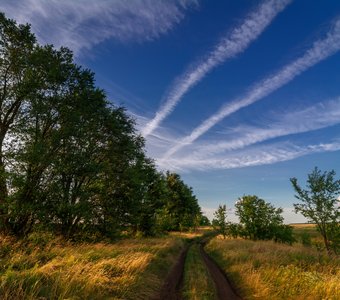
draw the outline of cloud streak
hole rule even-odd
[[[208,159],[206,158],[199,159],[192,156],[182,157],[179,159],[174,158],[165,160],[159,160],[158,164],[161,168],[181,171],[194,170],[198,170],[202,171],[216,169],[231,169],[272,164],[290,160],[307,155],[318,153],[338,151],[340,150],[340,141],[333,141],[335,142],[317,144],[304,146],[300,146],[289,143],[258,147],[247,151],[243,151],[231,154],[225,157],[216,157]]]
[[[263,2],[258,8],[251,12],[241,25],[233,30],[228,36],[223,38],[206,57],[205,57],[197,64],[191,67],[177,79],[165,98],[165,103],[156,114],[154,118],[147,124],[142,133],[146,137],[152,133],[159,125],[174,109],[176,105],[180,102],[184,95],[206,76],[210,72],[219,65],[241,53],[249,46],[251,42],[258,38],[258,37],[272,21],[292,0],[269,0]]]
[[[275,74],[265,79],[249,90],[244,97],[235,100],[225,105],[216,113],[207,119],[192,131],[191,134],[181,139],[179,143],[173,147],[165,154],[164,159],[168,158],[183,147],[193,142],[219,122],[229,115],[262,99],[291,81],[297,76],[311,67],[334,54],[340,50],[340,17],[334,23],[333,27],[327,34],[326,38],[316,41],[310,49],[301,57],[283,68]]]
[[[70,48],[77,54],[84,49],[88,49],[108,39],[114,39],[120,42],[140,42],[153,40],[168,32],[184,18],[186,10],[193,6],[197,5],[197,0],[165,0],[161,1],[145,0],[117,0],[113,1],[107,0],[96,1],[88,0],[47,0],[20,0],[16,1],[10,0],[2,0],[0,6],[0,10],[4,11],[8,16],[15,19],[20,23],[30,23],[40,42],[45,43],[52,43],[56,46],[66,46]]]
[[[279,120],[271,124],[269,128],[249,127],[237,130],[237,134],[238,138],[230,139],[226,142],[213,143],[201,147],[193,153],[196,157],[205,157],[217,154],[222,152],[245,148],[246,147],[263,141],[293,134],[303,133],[320,129],[335,125],[340,123],[340,96],[338,99],[317,104],[299,111],[295,111],[287,113]]]

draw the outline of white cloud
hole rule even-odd
[[[266,128],[254,127],[250,127],[238,128],[237,133],[236,132],[237,138],[225,137],[229,141],[223,142],[211,143],[200,147],[194,152],[195,156],[204,158],[219,153],[232,150],[241,149],[247,146],[267,140],[288,135],[302,133],[324,128],[340,123],[340,96],[338,99],[317,104],[299,111],[289,112],[272,124],[266,124]]]
[[[197,127],[187,136],[181,139],[178,144],[173,147],[165,154],[164,159],[168,158],[180,149],[185,146],[192,143],[216,124],[233,113],[260,100],[286,84],[300,74],[321,61],[336,53],[340,48],[340,19],[338,18],[333,27],[327,34],[326,38],[315,42],[311,48],[301,57],[283,68],[275,74],[265,79],[251,88],[247,94],[243,97],[226,104],[216,113],[207,119]]]
[[[251,12],[247,18],[227,36],[222,38],[210,53],[196,64],[192,66],[180,76],[175,81],[169,92],[165,98],[165,103],[156,114],[154,118],[147,124],[142,133],[145,137],[152,133],[159,125],[173,110],[187,92],[191,89],[211,71],[217,66],[241,53],[248,47],[250,43],[258,37],[272,21],[280,11],[281,12],[292,0],[269,0],[263,2],[258,8]]]
[[[20,23],[30,23],[40,42],[45,43],[52,43],[56,46],[67,46],[77,53],[84,49],[88,49],[101,42],[108,39],[115,39],[121,42],[141,42],[155,39],[169,31],[184,18],[185,11],[191,7],[197,5],[197,0],[165,0],[161,1],[145,0],[102,0],[98,1],[86,0],[19,0],[15,1],[11,0],[2,0],[0,6],[0,10],[4,11],[8,16],[15,19]]]
[[[180,171],[197,170],[228,169],[257,166],[277,163],[294,159],[303,156],[316,153],[331,152],[340,150],[340,141],[332,141],[334,142],[316,144],[314,145],[300,146],[290,143],[278,143],[235,152],[227,155],[214,156],[213,158],[200,158],[190,154],[184,156],[157,160],[157,164],[164,169],[176,170]]]
[[[147,144],[148,154],[155,158],[160,168],[164,170],[169,169],[180,171],[197,170],[222,169],[238,168],[248,166],[252,166],[264,164],[269,164],[292,159],[301,156],[316,152],[333,151],[333,149],[327,148],[327,144],[322,144],[315,148],[315,146],[300,147],[289,144],[274,144],[274,146],[265,146],[265,148],[258,147],[254,149],[247,148],[249,146],[264,141],[284,136],[308,132],[332,126],[340,123],[340,98],[319,103],[301,110],[291,111],[286,111],[284,115],[280,114],[280,117],[269,115],[265,120],[272,119],[271,123],[267,123],[261,127],[240,126],[225,133],[227,142],[221,142],[217,140],[202,141],[184,149],[173,157],[169,158],[162,158],[166,150],[170,148],[174,141],[178,139],[179,133],[160,127],[157,131],[152,133],[147,140]],[[149,120],[139,117],[139,125],[142,129]]]

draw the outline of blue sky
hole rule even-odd
[[[220,203],[232,208],[237,198],[245,194],[254,194],[284,209],[286,222],[302,222],[303,218],[293,213],[294,193],[288,178],[296,176],[303,185],[307,175],[316,166],[323,170],[335,170],[340,175],[340,0],[269,0],[263,1],[241,0],[129,0],[75,1],[59,0],[2,0],[0,9],[20,23],[30,23],[40,42],[67,46],[73,50],[78,63],[93,70],[96,74],[97,84],[106,90],[109,98],[116,104],[125,106],[130,114],[136,119],[137,127],[146,140],[147,152],[156,162],[159,169],[178,172],[194,190],[204,211],[210,217]],[[231,211],[230,218],[235,219]]]

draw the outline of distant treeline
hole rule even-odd
[[[136,130],[134,122],[126,113],[124,108],[114,106],[107,98],[104,91],[95,86],[94,74],[89,70],[74,64],[72,52],[66,48],[55,49],[50,45],[43,46],[38,44],[28,25],[19,25],[14,21],[6,18],[4,14],[0,13],[0,213],[0,232],[23,236],[34,230],[41,228],[54,231],[68,237],[114,237],[124,232],[139,233],[147,235],[163,231],[188,229],[208,220],[202,216],[201,210],[191,188],[186,185],[177,174],[168,172],[164,174],[157,171],[152,160],[145,155],[143,139]]]

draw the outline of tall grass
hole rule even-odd
[[[300,244],[294,244],[294,246],[285,245],[267,241],[253,241],[238,239],[230,239],[224,240],[218,237],[211,240],[206,247],[206,251],[217,261],[237,287],[241,294],[246,299],[335,299],[340,299],[340,257],[331,257],[321,253],[312,247],[306,247]]]
[[[177,258],[178,254],[185,244],[183,238],[169,236],[164,238],[131,239],[123,240],[113,244],[98,243],[94,244],[73,244],[60,240],[47,237],[48,241],[33,239],[19,242],[7,237],[0,237],[0,300],[15,299],[148,299],[154,296],[159,291],[170,268]]]

